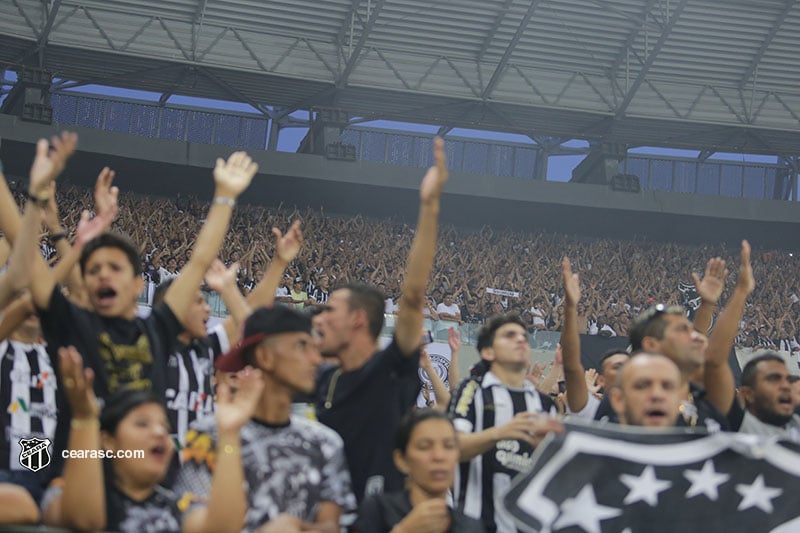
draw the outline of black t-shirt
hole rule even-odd
[[[388,533],[412,511],[412,506],[407,492],[402,491],[386,494],[372,495],[365,499],[359,510],[359,515],[354,528],[357,533]],[[450,509],[451,524],[445,533],[484,533],[485,529],[480,521],[466,516],[458,510]]]
[[[377,352],[361,367],[344,373],[340,367],[330,367],[321,372],[318,382],[316,400],[316,411],[318,420],[338,432],[343,439],[355,495],[360,503],[367,493],[401,490],[403,486],[403,477],[396,468],[392,457],[394,434],[401,418],[414,407],[420,386],[418,374],[419,362],[419,352],[409,356],[402,355],[395,339],[387,348]]]
[[[681,416],[678,417],[677,426],[690,427],[699,427],[707,429],[712,432],[721,431],[730,431],[731,427],[728,418],[724,415],[706,399],[706,390],[702,387],[690,381],[690,393],[692,397],[692,405],[688,405],[684,404],[684,409]]]
[[[182,331],[182,326],[169,307],[164,303],[154,306],[149,317],[130,320],[122,318],[104,318],[94,312],[78,307],[67,299],[58,289],[54,289],[47,309],[39,310],[42,329],[51,361],[58,361],[58,347],[74,346],[82,356],[85,367],[91,367],[94,372],[94,392],[101,402],[112,394],[122,389],[151,390],[163,396],[166,386],[166,364],[169,355],[178,345],[177,335]],[[58,365],[54,365],[56,373],[58,388],[56,399],[59,414],[53,448],[54,467],[62,464],[61,451],[66,449],[71,413],[64,391]]]
[[[176,497],[173,493],[157,485],[155,491],[145,500],[138,502],[125,495],[112,484],[106,484],[106,507],[107,521],[106,530],[124,533],[165,533],[181,531],[180,522],[181,514],[178,509]]]

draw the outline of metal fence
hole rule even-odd
[[[248,116],[240,112],[235,113],[187,108],[176,106],[162,106],[148,103],[61,93],[52,94],[53,120],[64,125],[71,125],[137,135],[145,137],[258,149],[265,150],[269,122],[268,118],[255,114]]]
[[[57,93],[52,95],[54,119],[59,123],[156,138],[264,150],[266,146],[270,120],[261,115],[153,103],[83,94]],[[638,154],[627,157],[620,162],[619,172],[639,176],[642,189],[754,199],[798,199],[798,179],[796,175],[787,175],[785,167],[775,164],[740,163]],[[544,156],[537,145],[448,136],[446,147],[449,166],[452,170],[523,179],[544,179],[535,175],[537,159]],[[356,159],[400,166],[428,167],[433,164],[432,152],[433,134],[354,126],[345,129],[340,136],[342,141],[356,147]]]

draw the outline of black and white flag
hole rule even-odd
[[[600,427],[568,424],[565,434],[551,436],[536,449],[532,471],[517,477],[503,502],[523,532],[585,532],[589,533],[646,531],[651,533],[751,531],[785,533],[800,531],[800,446],[737,433],[698,433],[690,428],[656,432],[606,426]]]

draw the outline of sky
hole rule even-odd
[[[126,98],[150,102],[159,102],[160,93],[96,85],[84,85],[66,91],[71,92]],[[183,105],[229,111],[251,113],[255,110],[250,105],[242,103],[177,95],[172,95],[166,104]],[[564,182],[570,180],[572,171],[585,156],[581,155],[561,155],[549,157],[546,180]],[[469,129],[456,128],[446,135],[453,137],[461,137],[528,144],[535,145],[526,135]],[[400,131],[432,134],[438,131],[440,125],[430,125],[379,120],[358,124],[361,126],[396,130]],[[307,128],[284,128],[279,135],[278,151],[295,152],[307,132]],[[730,153],[715,153],[709,159],[714,160],[759,163],[777,163],[777,157],[752,154]],[[639,147],[628,150],[629,154],[645,154],[696,158],[700,151],[650,147]],[[566,142],[564,146],[578,148],[589,146],[586,141],[576,139]],[[5,77],[6,84],[16,82],[16,72],[6,70]],[[307,109],[291,114],[296,118],[307,119],[308,115]]]

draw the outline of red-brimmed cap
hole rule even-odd
[[[225,372],[237,372],[246,366],[243,355],[250,349],[254,347],[269,336],[283,333],[300,332],[311,333],[311,321],[309,317],[287,306],[274,306],[257,308],[245,321],[243,337],[232,349],[218,358],[215,365],[218,370]]]

